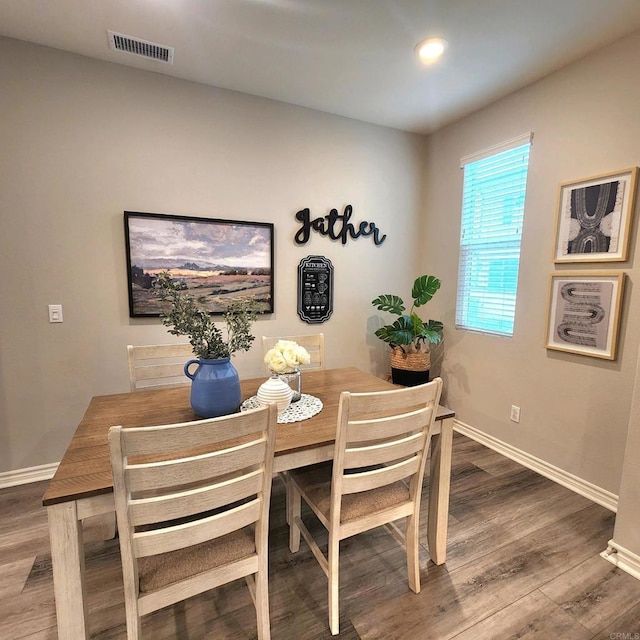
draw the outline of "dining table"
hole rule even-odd
[[[188,385],[176,387],[94,396],[90,402],[43,497],[43,505],[47,508],[59,640],[76,640],[88,638],[89,630],[84,575],[83,520],[93,516],[104,516],[115,512],[108,440],[108,430],[113,424],[125,427],[172,424],[198,420],[190,405]],[[274,471],[283,472],[332,459],[336,432],[339,400],[342,391],[365,392],[390,390],[398,387],[388,381],[354,367],[302,371],[302,391],[322,408],[314,415],[292,422],[277,424]],[[434,434],[431,440],[428,476],[428,510],[427,539],[430,558],[436,564],[445,563],[450,482],[454,411],[439,405],[437,413]],[[265,377],[241,380],[242,400],[250,403]]]

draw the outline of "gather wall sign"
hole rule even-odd
[[[303,245],[308,243],[312,230],[333,240],[340,240],[342,244],[346,245],[348,238],[355,239],[372,235],[375,245],[381,245],[386,238],[386,234],[381,235],[380,230],[374,222],[363,221],[356,225],[349,222],[353,214],[353,209],[351,205],[347,205],[341,215],[336,209],[331,209],[327,215],[312,219],[310,209],[305,207],[294,215],[301,225],[294,238],[296,244]]]

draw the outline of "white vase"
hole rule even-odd
[[[262,405],[266,405],[275,402],[277,405],[279,415],[289,406],[293,392],[289,385],[274,374],[268,379],[258,388],[257,395],[258,402]]]

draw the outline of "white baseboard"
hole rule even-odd
[[[639,556],[619,545],[611,539],[608,544],[608,548],[600,554],[600,556],[631,575],[637,579],[640,579],[640,556]]]
[[[0,473],[0,488],[5,488],[51,479],[55,473],[59,463],[53,463],[49,464]]]
[[[586,498],[612,511],[617,513],[618,496],[574,475],[569,473],[534,456],[516,448],[467,424],[454,419],[454,430],[482,444],[573,491]]]

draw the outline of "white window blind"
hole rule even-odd
[[[456,328],[513,336],[522,228],[530,147],[532,135],[528,134],[462,159],[464,177],[456,317]]]

